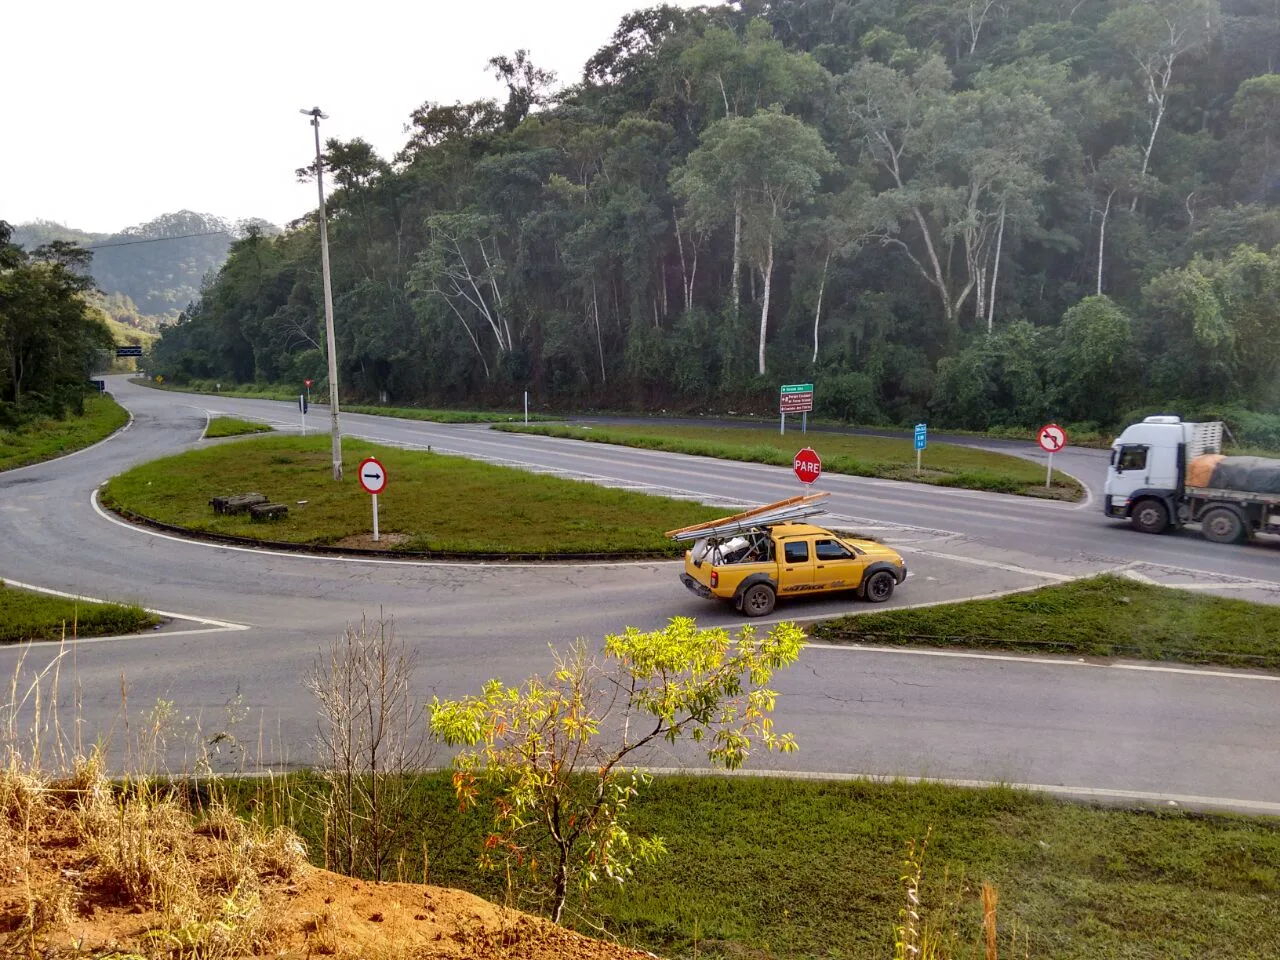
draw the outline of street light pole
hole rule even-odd
[[[336,352],[325,207],[322,173],[323,166],[319,133],[319,121],[328,117],[317,107],[299,110],[302,114],[309,115],[315,132],[316,170],[318,193],[318,217],[321,251],[326,334],[331,423],[331,453],[334,481],[341,481],[343,477]]]

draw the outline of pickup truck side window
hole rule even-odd
[[[1147,463],[1148,445],[1126,445],[1121,448],[1116,467],[1117,471],[1136,470],[1145,469]]]
[[[808,562],[809,556],[808,545],[807,541],[793,541],[784,543],[784,554],[786,563],[804,563]]]
[[[815,542],[815,550],[817,561],[833,561],[853,559],[855,555],[848,549],[833,539],[822,539]]]

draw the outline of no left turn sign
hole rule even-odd
[[[1059,451],[1066,445],[1067,439],[1065,430],[1057,424],[1048,424],[1039,430],[1037,440],[1042,449],[1051,454]]]
[[[384,490],[387,480],[386,472],[381,463],[376,458],[366,458],[359,466],[358,477],[360,485],[368,494],[377,495]]]

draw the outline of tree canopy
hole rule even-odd
[[[11,242],[12,227],[0,220],[0,427],[13,427],[40,414],[60,418],[68,412],[81,413],[89,375],[114,344],[111,332],[83,297],[93,284],[86,274],[90,253],[66,241],[56,240],[29,253]]]
[[[756,0],[695,10],[657,7],[628,14],[574,82],[560,88],[527,50],[493,57],[488,67],[508,86],[506,102],[425,103],[411,114],[404,149],[385,159],[360,140],[325,145],[340,382],[347,393],[401,402],[511,403],[526,389],[547,405],[774,410],[779,382],[814,381],[819,413],[876,422],[934,421],[956,426],[1033,425],[1045,415],[1106,423],[1141,405],[1232,403],[1275,412],[1276,275],[1280,256],[1280,11],[1256,0],[880,0]],[[253,232],[233,242],[227,262],[155,348],[150,365],[165,376],[257,380],[324,379],[318,239],[313,216],[279,237]]]

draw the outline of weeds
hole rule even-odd
[[[128,413],[108,395],[94,393],[85,398],[83,416],[72,416],[62,420],[42,419],[25,424],[17,430],[0,430],[0,471],[11,469],[48,460],[91,445],[107,437],[128,422]]]

